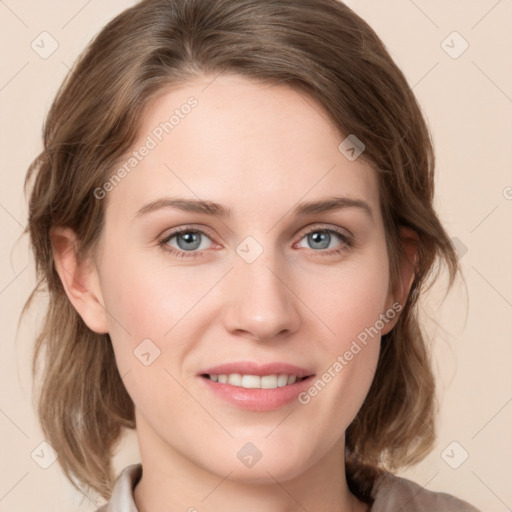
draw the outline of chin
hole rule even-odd
[[[274,484],[276,480],[282,482],[294,479],[303,473],[315,463],[316,457],[311,453],[301,454],[296,443],[292,449],[285,443],[280,444],[278,439],[271,443],[267,440],[242,441],[238,439],[231,444],[236,445],[236,449],[226,446],[215,459],[215,454],[211,452],[208,461],[203,461],[202,467],[210,473],[214,473],[223,478],[229,474],[229,480],[242,483],[263,485]]]

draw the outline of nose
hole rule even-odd
[[[277,337],[286,337],[300,328],[301,319],[298,308],[300,300],[293,292],[291,273],[284,270],[284,265],[277,266],[275,260],[269,256],[264,257],[264,253],[255,262],[248,263],[241,259],[237,261],[234,268],[229,277],[229,290],[224,290],[228,295],[228,299],[225,303],[223,314],[224,325],[229,332],[263,341],[275,339]]]

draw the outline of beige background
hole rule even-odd
[[[425,321],[432,339],[439,382],[440,415],[438,444],[429,458],[404,474],[429,489],[448,492],[467,500],[487,512],[512,511],[512,380],[509,368],[512,357],[510,322],[512,311],[512,244],[511,231],[512,209],[512,0],[387,0],[351,0],[347,3],[377,31],[406,75],[420,101],[430,124],[437,150],[437,207],[451,237],[457,237],[467,288],[461,285],[441,304],[443,285],[438,285],[424,302],[432,320]],[[16,326],[21,307],[35,281],[26,239],[20,238],[27,212],[22,186],[27,166],[41,148],[40,136],[42,121],[57,88],[78,53],[105,22],[134,2],[123,0],[52,0],[0,0],[1,66],[0,70],[1,146],[0,224],[1,228],[0,271],[0,305],[2,332],[0,407],[1,460],[0,481],[0,511],[94,511],[97,504],[76,491],[66,481],[57,462],[44,469],[35,462],[43,437],[32,408],[29,363],[36,322],[43,308],[35,309],[17,331]],[[58,49],[45,60],[30,47],[45,30],[58,42]],[[134,434],[128,435],[115,464],[118,469],[139,459]],[[452,58],[465,44],[453,31],[457,31],[470,47],[457,58]],[[470,456],[456,469],[451,468],[461,462],[466,451]],[[48,38],[44,48],[51,48]]]

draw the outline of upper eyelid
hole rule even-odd
[[[185,232],[199,232],[206,235],[213,240],[214,236],[210,234],[208,229],[203,227],[196,227],[192,225],[184,225],[186,226],[176,228],[172,230],[166,235],[160,235],[159,238],[161,240],[169,240],[175,236]]]
[[[302,228],[296,231],[294,238],[300,234],[302,234],[301,239],[305,236],[316,230],[319,231],[329,231],[348,238],[353,238],[353,234],[348,229],[341,227],[335,227],[327,225],[318,224],[314,224],[308,228]],[[162,241],[168,241],[179,234],[189,232],[199,232],[207,236],[214,242],[216,242],[215,237],[209,233],[209,229],[205,227],[200,227],[192,225],[185,225],[185,226],[176,228],[167,235],[158,238]]]
[[[301,233],[301,231],[303,235],[306,235],[312,232],[317,231],[327,231],[334,232],[338,234],[344,235],[348,237],[353,237],[352,233],[347,229],[342,227],[322,226],[317,226],[315,225],[310,228],[306,228],[306,231],[300,230],[296,233]]]

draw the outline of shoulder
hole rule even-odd
[[[140,463],[127,466],[120,473],[115,482],[110,500],[105,504],[96,510],[96,512],[137,512],[137,509],[135,505],[133,494],[134,489],[142,474],[142,465]]]
[[[453,496],[446,493],[429,491],[412,481],[399,477],[387,472],[376,481],[372,495],[374,502],[370,512],[395,512],[399,510],[402,512],[430,512],[434,511],[445,512],[481,512],[468,503]]]

